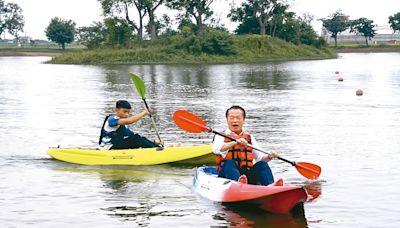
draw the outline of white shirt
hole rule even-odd
[[[221,151],[221,149],[224,143],[225,138],[219,135],[215,135],[215,136],[212,147],[213,151],[214,154],[219,155],[220,155],[225,158],[229,150]],[[264,155],[263,153],[253,149],[252,151],[254,156],[253,163],[254,164],[262,160],[262,159]],[[251,140],[251,144],[258,148],[259,148],[259,146],[257,142],[253,136],[251,135],[250,134]],[[237,134],[228,129],[223,132],[227,135],[233,134]]]

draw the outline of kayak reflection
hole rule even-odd
[[[107,182],[111,181],[122,182],[141,182],[154,179],[158,179],[160,177],[161,173],[144,169],[132,169],[128,167],[124,168],[125,167],[116,167],[118,168],[110,167],[105,168],[103,167],[58,167],[53,170],[62,171],[80,173],[99,176],[102,181]]]
[[[304,212],[303,206],[304,205],[300,204],[293,209],[299,211],[294,215],[286,215],[272,214],[260,209],[240,206],[226,205],[217,213],[213,217],[214,221],[215,220],[225,221],[228,227],[238,227],[242,228],[253,227],[260,227],[279,228],[283,227],[288,228],[298,228],[307,227],[307,221],[305,217]]]
[[[101,189],[96,195],[96,205],[94,210],[100,210],[102,214],[121,221],[127,221],[133,226],[149,226],[159,222],[164,218],[181,218],[198,213],[199,209],[191,203],[194,197],[190,186],[192,170],[164,165],[156,166],[143,166],[139,167],[125,166],[92,166],[88,167],[76,166],[62,167],[52,168],[58,171],[77,173],[82,184],[86,183],[91,184],[95,183],[99,184]],[[61,166],[67,163],[60,163]]]
[[[303,184],[304,189],[307,191],[308,196],[307,203],[315,200],[321,195],[322,189],[321,185],[321,181],[311,181]]]

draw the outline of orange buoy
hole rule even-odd
[[[345,80],[341,77],[339,77],[338,80],[339,82],[343,82],[341,81]]]
[[[356,91],[356,95],[358,96],[362,96],[363,94],[363,90],[359,89]]]

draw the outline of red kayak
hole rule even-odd
[[[297,185],[283,184],[282,180],[276,182],[270,185],[266,186],[246,184],[224,178],[218,177],[218,171],[213,167],[201,167],[196,169],[196,170],[193,182],[194,188],[197,193],[211,200],[216,202],[240,204],[246,204],[257,207],[272,213],[283,214],[288,214],[296,205],[301,204],[307,200],[307,194],[303,187]]]

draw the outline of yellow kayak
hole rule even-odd
[[[199,146],[190,146],[170,147],[166,147],[162,150],[155,148],[123,149],[125,150],[102,150],[91,148],[49,148],[47,152],[52,158],[71,163],[87,165],[153,165],[169,163],[173,163],[193,165],[197,165],[210,164],[214,163],[214,156],[212,153],[211,145],[201,145]]]

